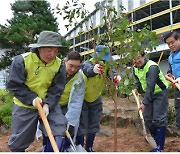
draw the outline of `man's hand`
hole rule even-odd
[[[73,136],[74,136],[74,126],[73,126],[68,123],[67,125],[67,129],[70,135]]]
[[[121,80],[121,76],[117,75],[118,76],[114,76],[114,82],[115,84],[119,84],[119,83]]]
[[[173,88],[177,89],[175,88],[177,88],[175,84],[176,83],[177,83],[174,76],[170,73],[169,73],[165,75],[169,77],[174,80],[170,81],[172,84]]]
[[[40,103],[42,107],[42,99],[39,97],[35,97],[37,98],[33,99],[32,105],[35,107],[36,107],[36,103],[34,102],[38,101],[40,102]]]
[[[144,111],[145,105],[143,104],[141,104],[139,108],[140,111],[141,109],[143,113]]]
[[[168,73],[167,76],[173,79],[174,81],[175,79],[175,77],[170,73]]]
[[[49,114],[49,105],[48,104],[44,104],[43,106],[43,110],[46,116],[46,118]]]
[[[99,74],[103,74],[104,72],[104,71],[101,65],[100,64],[96,64],[93,69],[94,73]]]

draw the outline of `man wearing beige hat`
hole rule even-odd
[[[43,109],[48,120],[54,136],[60,151],[63,149],[63,138],[65,130],[66,130],[67,120],[61,111],[58,101],[64,89],[66,80],[65,70],[65,66],[57,56],[58,50],[62,47],[59,34],[51,31],[42,31],[39,36],[37,44],[30,44],[29,47],[33,48],[33,51],[16,56],[13,61],[10,68],[10,72],[7,84],[7,89],[14,94],[14,101],[12,113],[12,129],[10,138],[8,144],[9,147],[12,152],[24,152],[29,146],[33,141],[35,136],[37,125],[39,118],[38,111],[35,104],[35,100],[41,100]],[[46,152],[52,152],[53,150],[44,127],[40,119],[40,129],[42,130],[44,138],[43,143],[44,146],[43,151]]]

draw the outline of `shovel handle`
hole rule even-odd
[[[139,113],[142,123],[144,134],[147,135],[145,124],[143,115],[142,110],[139,110],[140,104],[139,99],[136,94],[135,90],[132,90],[133,95],[136,101],[138,107]]]
[[[165,78],[172,83],[174,83],[177,88],[178,88],[179,91],[180,89],[180,84],[176,82],[174,82],[176,81],[167,75],[165,75]]]
[[[144,120],[143,115],[141,109],[140,111],[139,109],[139,114],[142,122],[143,129],[143,133],[145,134],[143,134],[147,142],[154,148],[158,147],[157,146],[156,142],[155,141],[152,137],[153,136],[149,136],[147,133]],[[136,101],[138,108],[138,110],[140,106],[139,96],[138,98],[135,91],[136,90],[132,90],[132,92]]]
[[[65,131],[66,136],[69,140],[71,144],[72,148],[74,152],[78,152],[74,143],[68,130]]]
[[[135,90],[132,90],[133,95],[136,101],[139,112],[140,118],[144,121],[143,115],[141,110],[139,110],[140,104],[139,100],[136,94]]]
[[[59,150],[53,135],[49,124],[46,116],[42,108],[42,106],[41,106],[39,101],[37,100],[35,100],[35,103],[40,115],[43,122],[48,136],[51,143],[52,147],[54,151],[55,152],[59,152]]]

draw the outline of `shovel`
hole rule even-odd
[[[40,115],[44,125],[50,141],[53,149],[55,153],[56,152],[59,152],[59,150],[53,135],[49,124],[45,114],[42,108],[42,106],[41,106],[39,101],[37,99],[35,102]]]
[[[68,152],[88,152],[80,145],[75,145],[72,139],[68,130],[65,131],[67,132],[65,132],[68,139],[69,139],[70,143],[70,148],[67,149]]]
[[[152,148],[156,148],[157,146],[157,145],[154,139],[151,135],[147,133],[146,129],[143,115],[141,110],[139,110],[139,113],[143,128],[143,135],[148,143],[150,144]],[[138,95],[137,97],[135,90],[132,90],[132,92],[135,98],[138,108],[138,110],[140,106],[139,97]]]
[[[174,83],[176,84],[175,85],[178,89],[179,91],[180,89],[180,84],[178,83],[176,83],[175,82],[175,80],[170,77],[167,75],[166,74],[165,78],[172,83]]]

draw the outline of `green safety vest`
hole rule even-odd
[[[138,78],[141,84],[143,91],[146,91],[147,88],[146,75],[148,71],[150,66],[154,65],[158,66],[158,64],[150,60],[145,64],[145,65],[143,69],[141,69],[134,67],[134,70],[135,74]],[[168,83],[164,76],[164,75],[160,69],[160,71],[158,75],[160,79],[164,84],[166,87],[167,89],[168,87]],[[162,91],[162,90],[156,83],[154,93],[156,94]]]
[[[65,88],[61,96],[59,103],[61,106],[66,106],[67,105],[69,100],[70,94],[72,87],[72,86],[74,82],[74,81],[78,79],[79,75],[82,75],[83,77],[83,79],[86,85],[86,83],[87,77],[85,76],[83,72],[79,70],[68,82],[67,84],[66,82]],[[78,89],[78,85],[77,84],[73,86],[77,86]]]
[[[22,54],[24,60],[25,68],[27,75],[26,80],[24,84],[33,92],[37,94],[42,100],[45,99],[47,92],[48,89],[51,85],[53,79],[59,70],[61,64],[61,60],[57,57],[51,62],[45,65],[38,57],[36,54],[36,53],[29,52],[27,53]],[[31,105],[26,105],[24,104],[19,100],[15,97],[14,98],[14,103],[20,106],[33,109],[37,109]]]
[[[85,96],[85,101],[90,102],[94,102],[101,94],[105,83],[105,79],[104,79],[103,75],[99,74],[98,74],[93,77],[88,77],[86,85]],[[94,64],[95,64],[95,60],[93,58],[91,59],[89,60]],[[105,76],[106,75],[106,71],[107,73],[106,69],[104,74]]]

